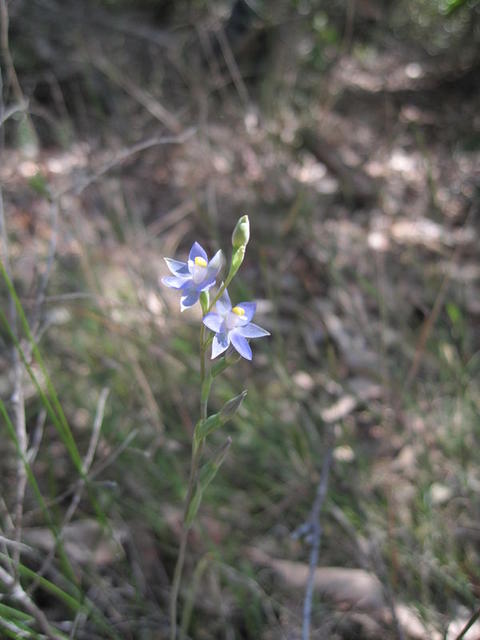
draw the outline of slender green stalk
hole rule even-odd
[[[232,256],[230,268],[224,283],[221,286],[216,294],[213,299],[207,307],[207,311],[210,311],[223,294],[235,276],[239,269],[243,261],[245,253],[246,244],[234,248]]]
[[[177,634],[177,607],[178,597],[185,560],[189,532],[192,524],[187,524],[187,517],[197,483],[198,472],[201,456],[203,449],[203,440],[197,447],[195,440],[192,449],[192,455],[190,469],[190,474],[184,508],[182,531],[179,551],[175,568],[170,597],[170,640],[176,640]],[[200,334],[200,363],[201,385],[200,412],[200,419],[204,421],[207,417],[209,395],[213,378],[207,370],[206,361],[206,348],[205,329],[202,323]]]
[[[225,281],[221,286],[213,299],[210,303],[208,307],[208,311],[211,311],[215,304],[220,298],[223,294],[233,279],[236,273],[236,270],[231,269]]]
[[[193,438],[189,481],[184,506],[183,523],[178,556],[174,572],[169,604],[170,624],[170,640],[177,640],[177,603],[185,560],[189,532],[200,504],[204,490],[213,479],[222,463],[231,444],[231,437],[227,438],[224,444],[210,460],[200,470],[200,462],[206,437],[221,426],[234,415],[245,397],[246,391],[233,398],[224,405],[219,413],[214,414],[208,418],[208,404],[212,383],[215,377],[236,360],[229,359],[227,355],[213,367],[207,367],[207,349],[211,342],[206,335],[205,326],[202,322],[200,333],[200,420],[196,426]],[[208,291],[202,291],[199,297],[202,310],[204,316],[209,312],[224,293],[238,271],[244,259],[245,251],[250,235],[249,217],[245,215],[238,220],[232,235],[232,256],[227,277],[211,301]],[[184,637],[184,630],[188,624],[191,612],[192,602],[187,605],[190,610],[186,616],[179,635]]]
[[[189,590],[183,610],[181,619],[180,638],[183,639],[187,632],[190,622],[193,610],[195,598],[203,575],[212,560],[212,554],[208,553],[200,559],[200,560],[195,568]]]

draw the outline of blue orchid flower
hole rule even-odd
[[[217,302],[215,307],[216,311],[206,314],[203,320],[204,325],[215,333],[212,344],[212,359],[226,351],[230,343],[240,355],[248,360],[252,360],[252,352],[247,339],[263,337],[270,335],[268,331],[251,322],[256,310],[256,302],[241,302],[233,308],[227,290],[223,294]]]
[[[181,311],[193,306],[198,300],[201,292],[205,291],[214,285],[219,272],[222,266],[223,257],[220,249],[209,262],[206,252],[199,243],[194,242],[190,251],[188,261],[184,262],[168,258],[164,258],[167,265],[173,275],[162,277],[162,283],[171,288],[180,290],[182,295],[181,300]]]

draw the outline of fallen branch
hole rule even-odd
[[[327,495],[329,474],[333,456],[333,446],[330,445],[324,458],[320,480],[318,484],[314,503],[308,520],[291,535],[296,539],[303,537],[311,544],[309,563],[309,570],[305,594],[303,610],[302,636],[302,640],[309,640],[310,636],[311,616],[313,595],[315,580],[315,572],[317,567],[322,530],[320,519],[321,512]]]
[[[81,499],[93,461],[98,444],[104,416],[106,402],[109,392],[109,388],[103,388],[98,401],[97,407],[88,449],[82,465],[82,476],[78,481],[70,504],[62,521],[60,532],[52,548],[37,572],[34,580],[27,591],[31,594],[35,590],[39,583],[41,577],[47,573],[56,553],[58,546],[63,540],[65,528],[71,521],[77,509]]]
[[[14,104],[9,107],[4,109],[0,117],[0,127],[11,117],[19,113],[23,113],[27,111],[28,107],[28,101],[24,101]]]
[[[12,599],[23,607],[27,612],[31,614],[36,621],[39,627],[46,635],[51,640],[64,640],[64,636],[60,635],[58,631],[51,625],[45,615],[41,610],[26,593],[21,586],[10,574],[0,567],[0,581],[6,586],[10,593],[9,594]]]
[[[455,639],[456,640],[460,640],[465,637],[466,634],[469,630],[480,617],[480,608],[478,608],[473,614],[467,622],[461,631]]]
[[[181,134],[182,126],[179,120],[154,97],[131,80],[119,69],[103,56],[99,53],[95,53],[92,62],[96,68],[104,74],[109,79],[120,87],[146,109],[151,115],[165,126],[169,130],[177,134]]]
[[[191,138],[195,134],[196,129],[192,127],[175,136],[159,136],[148,138],[122,150],[111,159],[103,164],[99,169],[88,176],[82,177],[77,183],[66,188],[58,193],[54,194],[54,200],[71,192],[78,196],[89,186],[100,179],[105,174],[124,162],[132,156],[153,147],[166,144],[182,144]]]

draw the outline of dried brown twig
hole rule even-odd
[[[192,127],[175,136],[155,136],[139,142],[129,147],[124,148],[111,159],[104,163],[100,168],[89,175],[83,177],[52,197],[57,200],[69,193],[73,193],[78,196],[88,187],[92,184],[96,182],[107,173],[134,155],[153,147],[168,144],[182,144],[194,136],[196,129]]]
[[[460,258],[464,249],[463,245],[459,244],[452,253],[447,268],[440,286],[431,311],[426,318],[423,324],[416,344],[414,357],[406,378],[404,385],[404,392],[409,390],[419,371],[424,358],[428,341],[443,307],[450,283],[453,269],[449,268],[456,263]],[[473,206],[472,206],[465,220],[463,227],[467,228],[473,213]]]
[[[105,75],[109,79],[120,87],[146,109],[149,113],[169,130],[176,134],[180,134],[182,130],[182,126],[179,120],[154,97],[131,80],[119,69],[115,65],[99,52],[95,52],[91,60],[95,67]]]
[[[138,434],[138,430],[134,429],[129,433],[125,439],[104,461],[100,463],[86,476],[86,480],[92,482],[99,476],[117,460],[119,456],[123,453]],[[54,498],[45,502],[45,506],[49,508],[54,506],[60,504],[77,490],[77,483],[74,484]],[[27,513],[25,517],[30,519],[36,516],[41,510],[40,508],[35,508]]]
[[[14,112],[19,111],[23,111],[29,127],[31,136],[35,142],[36,147],[38,144],[36,132],[26,107],[28,103],[24,96],[15,68],[11,54],[9,44],[9,15],[6,0],[0,0],[0,47],[1,55],[6,71],[8,83],[18,104],[14,106]],[[6,115],[11,109],[4,111],[3,104],[0,116],[0,127],[3,123],[13,113]]]
[[[27,590],[31,594],[38,585],[40,579],[48,570],[55,556],[58,546],[63,539],[65,528],[72,519],[77,509],[81,499],[93,461],[98,444],[102,427],[106,403],[109,392],[109,388],[104,388],[101,393],[98,402],[88,449],[82,464],[82,476],[76,484],[70,504],[62,521],[59,533],[52,548],[39,569],[36,573],[35,579]]]
[[[219,44],[229,72],[238,94],[245,107],[250,103],[249,94],[238,67],[236,60],[223,28],[220,28],[215,34]]]
[[[8,591],[11,599],[16,602],[34,618],[42,632],[51,640],[59,640],[61,637],[56,629],[51,625],[46,616],[25,591],[20,582],[21,551],[25,549],[21,542],[22,536],[25,492],[28,479],[25,462],[28,457],[28,439],[26,425],[24,385],[24,368],[17,348],[14,344],[11,349],[11,361],[14,381],[11,402],[13,410],[13,420],[19,452],[16,471],[16,491],[13,526],[14,534],[12,558],[9,563],[10,572],[0,566],[0,580]],[[5,0],[0,0],[0,46],[9,82],[20,106],[26,103],[17,77],[9,49],[8,36],[8,12]],[[6,228],[2,188],[0,184],[0,231],[1,259],[10,278],[12,273],[11,267],[8,234]],[[7,118],[3,100],[4,90],[2,69],[0,69],[0,154],[3,155],[3,124]],[[11,331],[17,338],[17,313],[13,297],[9,294],[9,322]]]
[[[313,506],[308,519],[304,524],[297,528],[292,537],[297,538],[304,537],[311,545],[309,561],[309,570],[307,584],[305,593],[303,611],[302,640],[310,640],[310,632],[315,573],[318,563],[322,529],[320,518],[324,503],[327,495],[329,475],[333,457],[333,445],[331,442],[324,457],[320,479],[317,488],[316,495]]]
[[[10,597],[27,611],[36,621],[39,627],[47,636],[51,640],[63,640],[63,638],[49,622],[46,616],[25,591],[18,581],[0,566],[0,581],[5,585],[9,592]]]
[[[14,523],[15,531],[14,536],[15,544],[12,563],[15,584],[19,583],[20,546],[22,529],[24,496],[27,482],[27,476],[24,461],[27,454],[28,442],[26,430],[25,407],[23,385],[23,368],[17,348],[12,346],[10,356],[14,380],[11,401],[13,408],[13,418],[20,454],[17,461],[16,482],[16,499],[14,513]],[[5,0],[0,0],[0,13],[1,23],[0,40],[2,55],[10,83],[19,101],[23,101],[23,95],[13,65],[8,45],[8,13]],[[9,245],[5,221],[3,194],[0,184],[0,230],[2,254],[1,259],[10,278],[11,272]],[[15,336],[17,332],[17,315],[13,298],[9,294],[9,321],[11,330]],[[3,96],[4,89],[2,72],[0,69],[0,120],[3,120],[4,109]],[[3,129],[0,138],[0,151],[3,156]]]

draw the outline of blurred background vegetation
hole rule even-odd
[[[480,603],[480,263],[479,259],[480,61],[480,3],[474,0],[90,0],[2,0],[2,132],[1,147],[2,257],[39,346],[44,370],[20,321],[16,331],[32,369],[19,379],[8,328],[1,331],[0,390],[13,423],[21,386],[24,398],[28,459],[50,517],[29,482],[18,522],[19,458],[3,417],[0,465],[0,567],[16,576],[13,583],[1,579],[0,637],[46,637],[36,612],[11,590],[17,581],[61,637],[159,639],[168,635],[167,602],[177,552],[193,427],[199,414],[198,311],[179,313],[179,298],[158,283],[166,271],[162,256],[183,258],[195,239],[209,250],[229,249],[231,231],[239,215],[249,213],[253,236],[232,293],[235,300],[257,299],[259,321],[273,336],[254,345],[254,361],[231,368],[214,389],[212,411],[246,387],[249,393],[238,416],[224,429],[234,439],[227,460],[209,490],[191,540],[180,604],[188,637],[198,640],[300,639],[309,545],[291,535],[309,516],[326,453],[333,447],[333,464],[322,519],[322,540],[312,619],[312,639],[456,639]],[[51,396],[47,371],[85,467],[83,485],[68,438],[63,439],[39,389]],[[212,449],[223,444],[225,432],[212,437]],[[2,284],[2,308],[8,309],[8,289]],[[475,625],[462,638],[480,639]]]

